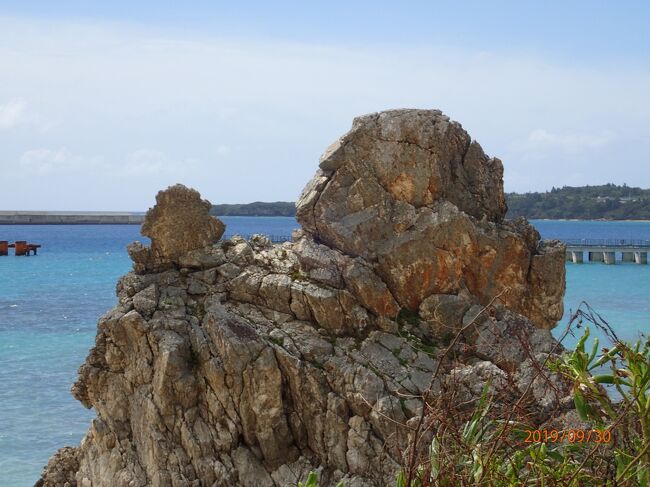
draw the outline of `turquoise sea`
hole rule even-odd
[[[44,245],[37,257],[0,257],[0,487],[32,486],[52,452],[63,446],[77,444],[86,430],[93,413],[84,409],[68,392],[79,367],[93,343],[97,318],[115,304],[114,288],[117,278],[131,269],[125,246],[131,241],[141,239],[138,226],[0,226],[0,240],[26,240]],[[556,329],[556,335],[561,333],[569,313],[584,299],[613,325],[621,338],[634,339],[640,332],[649,332],[650,300],[650,267],[631,264],[608,266],[601,264],[567,265],[566,316]],[[650,222],[533,221],[543,237],[550,238],[591,238],[650,239]],[[271,235],[289,235],[297,225],[293,218],[265,217],[224,217],[228,234],[265,233]]]

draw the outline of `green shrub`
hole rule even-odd
[[[429,447],[428,458],[420,462],[410,471],[406,468],[398,475],[396,485],[400,487],[475,485],[501,487],[532,486],[650,486],[650,340],[645,338],[633,345],[620,341],[605,321],[586,305],[586,312],[579,308],[569,326],[588,320],[603,331],[613,344],[611,348],[600,349],[596,338],[587,352],[586,347],[590,333],[587,327],[573,350],[567,351],[557,359],[547,364],[548,372],[559,373],[573,385],[573,400],[580,418],[591,423],[591,429],[584,433],[585,439],[593,433],[593,438],[611,438],[610,442],[555,441],[523,443],[508,441],[513,438],[523,438],[533,427],[514,419],[512,414],[503,412],[491,415],[492,401],[487,384],[471,415],[460,431],[438,430]]]
[[[640,485],[646,486],[650,485],[650,339],[639,341],[632,345],[618,340],[614,334],[614,346],[610,349],[603,349],[599,355],[599,343],[596,337],[589,353],[584,348],[589,335],[588,327],[571,354],[565,354],[553,367],[574,383],[573,395],[576,409],[583,420],[589,420],[599,429],[609,429],[617,438],[614,448],[617,482],[636,482]]]

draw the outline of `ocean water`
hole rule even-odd
[[[566,273],[565,316],[554,330],[554,335],[559,338],[565,329],[571,315],[583,301],[587,303],[611,325],[620,339],[630,341],[638,340],[640,333],[648,334],[650,330],[650,265],[639,265],[632,263],[612,265],[585,262],[584,264],[566,263]],[[544,238],[555,239],[595,239],[650,240],[650,222],[626,222],[532,220],[534,224]],[[590,325],[591,336],[599,336],[601,344],[606,342],[606,337]],[[570,335],[562,342],[570,348],[578,339]]]
[[[131,241],[141,239],[138,226],[0,226],[0,240],[26,240],[44,245],[37,257],[0,257],[0,487],[32,486],[52,452],[63,446],[78,444],[94,414],[84,409],[68,392],[76,377],[76,371],[94,342],[97,319],[115,304],[115,284],[118,277],[129,271],[131,266],[125,247]],[[567,264],[567,291],[565,302],[567,315],[585,299],[612,324],[621,338],[634,339],[640,331],[647,332],[650,313],[650,266],[587,264],[579,265]],[[545,238],[611,238],[650,239],[650,222],[603,222],[533,221]],[[293,218],[267,217],[224,217],[228,234],[265,233],[271,235],[288,235],[297,225]],[[566,315],[554,333],[560,334],[566,322]]]

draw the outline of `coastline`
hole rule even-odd
[[[0,210],[0,225],[92,225],[115,224],[141,225],[144,220],[145,212],[95,211],[28,211]],[[530,221],[584,222],[628,222],[649,223],[650,219],[619,219],[597,218],[590,219],[570,218],[534,218],[524,217]],[[242,214],[212,215],[219,218],[295,218],[296,215]],[[505,219],[512,219],[518,217],[509,217]]]

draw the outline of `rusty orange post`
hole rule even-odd
[[[0,256],[4,256],[8,255],[9,244],[8,241],[0,241]]]
[[[29,255],[29,246],[28,246],[26,241],[16,241],[15,244],[15,254],[16,256],[20,256]]]

